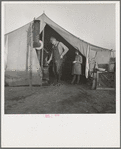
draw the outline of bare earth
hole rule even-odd
[[[90,90],[90,88],[86,85],[78,85],[62,84],[64,85],[56,86],[52,86],[32,87],[32,89],[29,88],[31,87],[5,87],[5,114],[69,114],[74,113],[72,114],[91,113],[115,113],[116,109],[115,108],[116,104],[115,91]]]

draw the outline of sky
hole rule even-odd
[[[88,42],[98,46],[106,48],[115,50],[115,45],[116,41],[115,40],[116,35],[116,30],[115,21],[116,23],[115,16],[115,4],[78,4],[74,3],[74,4],[69,3],[63,4],[65,3],[57,4],[48,3],[44,4],[42,2],[38,3],[31,3],[33,4],[27,3],[26,4],[18,3],[14,4],[9,2],[9,3],[5,4],[4,11],[4,17],[5,33],[11,32],[12,31],[28,23],[42,14],[43,12],[52,20],[71,33],[76,36]]]

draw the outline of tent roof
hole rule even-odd
[[[53,21],[48,17],[47,17],[45,13],[42,14],[42,15],[35,19],[37,19],[41,21],[42,28],[40,32],[42,31],[46,24],[47,24],[51,27],[57,32],[66,40],[72,45],[76,48],[80,49],[80,43],[86,44],[87,46],[87,44],[90,45],[91,49],[95,51],[110,50],[110,49],[100,47],[87,42],[75,36],[60,26]],[[23,27],[28,26],[31,22],[32,24],[32,21],[23,26],[17,29],[6,34],[5,35],[11,34],[11,33],[16,31],[22,28]]]

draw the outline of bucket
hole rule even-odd
[[[43,80],[45,80],[49,81],[49,67],[43,67]]]

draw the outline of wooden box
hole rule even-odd
[[[97,85],[96,89],[107,89],[112,90],[110,89],[114,90],[115,88],[115,73],[113,72],[99,72],[98,70],[97,75]]]

